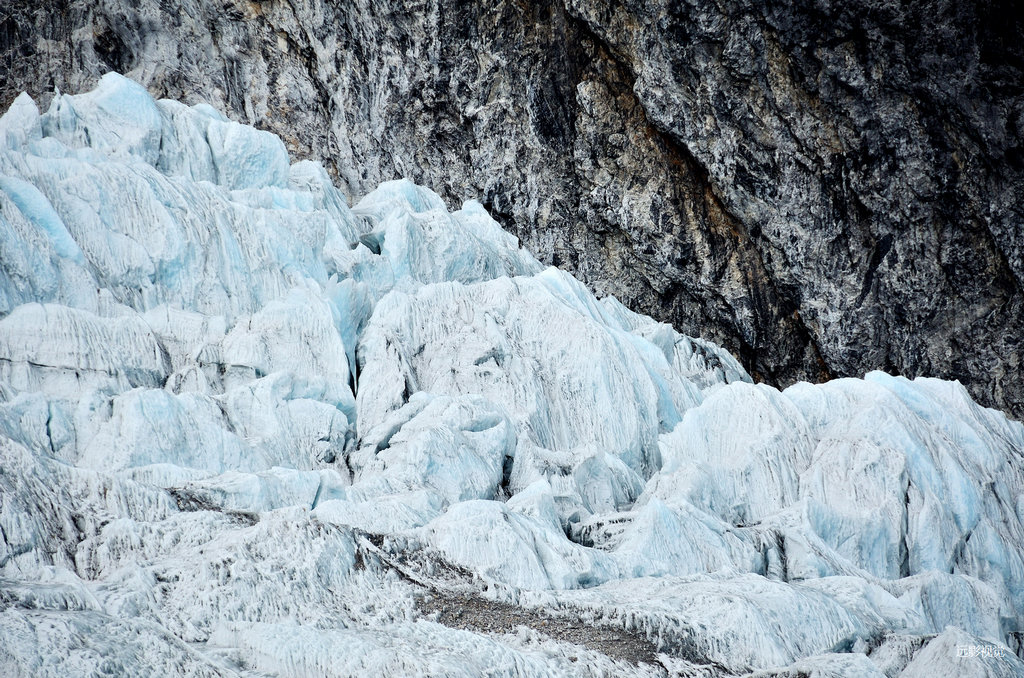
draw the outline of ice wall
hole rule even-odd
[[[780,390],[755,385],[727,352],[595,296],[565,272],[543,267],[473,201],[451,213],[434,193],[405,181],[388,182],[350,208],[318,164],[290,161],[279,138],[229,121],[211,108],[152,100],[140,86],[112,73],[90,94],[56,96],[45,114],[23,95],[0,120],[0,665],[14,675],[89,675],[113,666],[130,674],[213,675],[582,675],[802,672],[817,675],[1020,675],[1024,596],[1024,427],[974,403],[959,384],[881,374]],[[514,634],[452,628],[422,600],[456,595],[577,620],[582,640],[569,642],[524,622]],[[655,663],[629,663],[586,635],[588,624],[633,631],[660,652]],[[957,656],[959,646],[989,648],[973,657]]]

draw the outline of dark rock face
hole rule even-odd
[[[1024,415],[1024,380],[1020,376],[1024,313],[1020,282],[1024,269],[1024,50],[1020,22],[1010,3],[905,3],[865,0],[630,2],[381,2],[149,0],[35,3],[13,0],[0,7],[0,104],[6,106],[21,89],[39,97],[55,87],[78,92],[109,69],[127,73],[159,96],[210,102],[237,119],[280,133],[296,156],[320,158],[352,197],[401,175],[434,188],[453,203],[476,197],[540,257],[571,270],[599,292],[734,349],[754,375],[777,384],[883,370],[960,379],[981,402]]]
[[[1021,282],[1022,269],[1021,135],[1024,123],[1019,32],[1012,32],[1013,14],[991,5],[908,3],[735,2],[620,5],[578,1],[574,9],[637,73],[634,89],[653,125],[686,146],[704,168],[727,210],[742,222],[770,277],[795,306],[830,371],[854,375],[870,367],[959,378],[982,400],[1020,411]]]

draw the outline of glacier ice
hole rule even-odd
[[[189,675],[609,675],[1024,676],[1024,426],[974,403],[959,384],[881,374],[780,390],[755,384],[727,351],[593,295],[570,275],[543,266],[471,200],[452,212],[435,193],[404,180],[386,182],[351,208],[320,165],[291,162],[280,139],[229,120],[208,106],[154,100],[137,84],[111,73],[91,93],[56,96],[45,113],[23,94],[0,119],[0,661],[3,675],[61,676],[103,673]],[[466,600],[513,629],[458,618]],[[641,650],[631,656],[601,634],[615,628]]]

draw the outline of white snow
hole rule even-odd
[[[879,374],[781,390],[755,384],[727,351],[593,295],[569,274],[543,266],[472,201],[451,212],[437,195],[407,181],[387,182],[350,208],[320,165],[290,161],[279,138],[228,120],[210,107],[152,100],[141,86],[111,73],[90,94],[56,96],[45,114],[22,94],[0,122],[0,673],[13,676],[138,675],[695,675],[704,669],[735,674],[841,676],[1023,675],[1020,634],[1024,629],[1024,426],[972,402],[960,384]],[[510,603],[536,616],[510,634],[448,627],[415,602],[426,596],[474,596],[497,610]],[[546,635],[537,611],[577,621],[582,638],[601,623],[649,640],[662,666],[631,663],[597,641],[589,647]]]

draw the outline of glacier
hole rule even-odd
[[[232,122],[211,107],[153,100],[140,85],[110,73],[88,94],[56,94],[45,113],[23,94],[0,119],[0,670],[5,675],[334,676],[1022,676],[1024,667],[1024,425],[974,403],[959,383],[884,374],[776,389],[755,383],[728,351],[595,296],[568,274],[542,265],[472,200],[452,212],[432,191],[403,180],[385,183],[351,207],[318,163],[291,160],[277,136]]]

